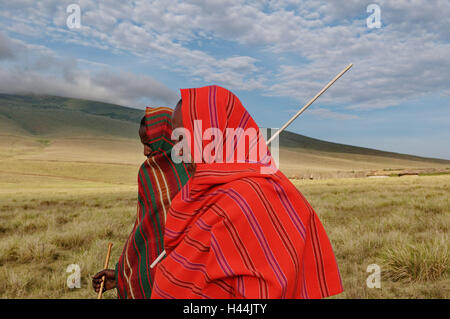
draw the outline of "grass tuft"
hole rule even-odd
[[[389,279],[395,282],[400,281],[412,282],[419,281],[433,281],[449,276],[450,265],[447,236],[443,236],[431,240],[414,245],[408,244],[404,244],[398,247],[393,248],[389,248],[382,254],[383,264],[382,271],[384,278]]]

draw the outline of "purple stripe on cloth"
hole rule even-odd
[[[205,231],[210,231],[212,227],[213,226],[209,225],[200,218],[199,218],[196,223],[196,225],[200,228]]]
[[[236,202],[246,217],[263,250],[264,254],[278,281],[282,289],[282,297],[284,297],[286,293],[287,279],[276,259],[273,254],[261,228],[253,212],[248,204],[242,196],[233,189],[226,190],[221,191],[226,194]]]
[[[216,259],[223,272],[228,276],[231,277],[235,275],[222,252],[222,251],[214,235],[214,234],[211,233],[211,247],[213,251],[216,256]]]
[[[159,288],[159,287],[156,281],[153,286],[153,291],[155,292],[164,298],[169,299],[176,299],[176,298]]]
[[[165,235],[171,238],[176,238],[183,234],[188,232],[189,231],[191,227],[187,227],[184,231],[178,232],[170,229],[166,227],[165,230]]]
[[[231,141],[233,146],[233,151],[229,153],[227,159],[227,163],[231,158],[232,155],[234,158],[234,154],[236,154],[236,150],[237,146],[242,134],[245,132],[243,128],[246,126],[250,118],[250,114],[247,112],[246,111],[241,119],[239,124],[237,128],[234,128],[236,129],[238,134],[235,135],[236,138]],[[241,130],[237,130],[238,128],[243,129]],[[244,147],[245,145],[245,140],[244,142]]]
[[[242,277],[243,276],[239,276],[237,280],[237,288],[238,292],[242,295],[240,296],[245,296],[245,290],[244,281]]]
[[[216,93],[217,87],[213,86],[209,88],[209,111],[210,117],[211,127],[219,128],[217,111],[216,98]]]
[[[298,215],[287,197],[287,195],[283,189],[281,188],[279,184],[269,179],[268,180],[274,187],[278,195],[280,200],[288,213],[289,217],[304,240],[305,240],[306,236],[306,229],[299,216]]]
[[[302,267],[302,271],[303,283],[302,287],[303,295],[302,297],[305,299],[309,299],[307,286],[305,273],[304,264],[303,262]]]
[[[177,252],[175,251],[171,251],[173,252],[169,254],[169,257],[173,259],[175,261],[180,264],[187,269],[193,271],[198,271],[202,272],[206,277],[207,275],[204,264],[200,264],[194,263],[190,261],[185,257],[181,255]]]

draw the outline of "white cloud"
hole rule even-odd
[[[173,71],[183,73],[207,83],[213,82],[233,89],[244,90],[264,89],[266,94],[294,98],[301,102],[311,97],[338,72],[350,62],[354,63],[352,70],[336,83],[320,100],[325,104],[340,104],[350,108],[380,108],[395,105],[410,99],[433,94],[449,95],[450,72],[442,72],[450,69],[450,5],[447,0],[377,1],[381,8],[382,29],[370,30],[365,26],[366,6],[373,1],[272,0],[260,1],[231,0],[223,1],[200,0],[182,1],[171,0],[139,1],[102,1],[80,0],[82,15],[82,28],[78,31],[69,31],[65,25],[66,6],[73,1],[44,0],[38,2],[21,0],[17,1],[1,1],[0,26],[5,30],[37,37],[36,30],[45,38],[133,54],[140,59],[156,60]],[[243,46],[247,52],[260,53],[264,51],[279,57],[288,52],[292,56],[280,65],[276,61],[258,59],[249,54],[240,55],[197,49],[196,42],[207,42],[212,39],[217,42],[224,40]]]
[[[54,95],[81,98],[106,102],[133,107],[142,107],[149,102],[159,104],[163,103],[169,107],[173,107],[179,99],[178,94],[164,85],[150,77],[124,72],[114,72],[110,70],[99,71],[91,73],[84,70],[70,70],[67,74],[61,69],[61,74],[57,75],[47,74],[42,74],[36,71],[13,70],[0,67],[0,78],[8,78],[8,81],[0,81],[0,93],[26,94],[29,93]]]
[[[150,102],[155,103],[163,103],[169,106],[174,106],[179,98],[179,94],[158,81],[147,75],[139,75],[123,71],[116,71],[106,65],[78,59],[60,57],[54,52],[45,47],[27,44],[18,40],[10,39],[0,32],[0,52],[15,52],[14,60],[0,64],[0,93],[30,93],[56,95],[89,99],[125,105],[135,107],[141,107]]]
[[[0,32],[0,60],[13,59],[14,57],[14,53],[12,47],[13,46],[11,42],[7,36]]]
[[[308,114],[309,114],[322,118],[340,120],[352,120],[360,118],[356,115],[339,112],[332,111],[328,109],[319,107],[310,107],[312,108],[308,109]],[[287,111],[291,112],[289,113],[295,113],[299,111],[300,110],[291,109]]]

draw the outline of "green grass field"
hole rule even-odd
[[[450,298],[449,273],[449,252],[450,200],[450,175],[414,177],[410,176],[379,179],[359,178],[293,181],[314,207],[323,222],[334,248],[346,291],[337,298]],[[108,241],[113,243],[111,266],[117,261],[135,218],[136,210],[136,186],[132,184],[77,180],[68,180],[64,178],[8,174],[1,173],[0,214],[0,298],[94,298],[95,294],[90,287],[90,277],[102,268]],[[366,287],[367,266],[371,264],[379,264],[382,272],[381,289]],[[79,264],[81,271],[81,288],[68,289],[66,282],[69,275],[66,270],[70,264]],[[115,292],[106,292],[105,297],[115,298]]]
[[[137,170],[143,159],[142,148],[137,137],[137,123],[141,112],[104,104],[91,104],[86,101],[51,97],[26,97],[0,95],[0,298],[96,298],[90,283],[91,276],[102,269],[108,242],[114,243],[110,265],[114,267],[136,218]],[[450,189],[450,161],[422,158],[325,142],[290,133],[284,135],[280,149],[281,168],[313,206],[323,223],[333,245],[342,276],[345,292],[335,298],[450,298],[449,263]],[[78,264],[81,271],[81,288],[68,289],[66,268],[72,264]],[[368,276],[367,267],[375,263],[381,267],[381,288],[367,288],[366,281]],[[377,171],[382,175],[397,175],[405,170],[425,170],[424,176],[410,176],[379,178],[362,178],[370,172]],[[115,291],[105,292],[105,298],[116,298]]]

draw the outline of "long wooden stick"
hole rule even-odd
[[[321,95],[336,81],[346,72],[354,65],[351,63],[334,78],[318,93],[305,105],[289,120],[267,141],[267,145],[284,130],[301,114]]]
[[[276,137],[285,129],[301,114],[321,95],[336,81],[346,72],[354,65],[351,63],[334,78],[318,93],[289,120],[267,141],[267,145],[269,145],[274,138]],[[165,249],[154,261],[150,266],[150,268],[154,268],[156,265],[166,254]]]
[[[108,249],[105,261],[104,268],[105,269],[107,269],[109,262],[110,255],[111,253],[111,249],[113,244],[109,242]],[[100,288],[97,299],[101,299],[102,297],[103,290],[104,286],[105,278],[106,280],[105,276],[106,275],[102,276],[102,280]]]
[[[159,262],[166,254],[165,250],[163,250],[161,254],[156,258],[150,266],[150,268],[154,268]]]

